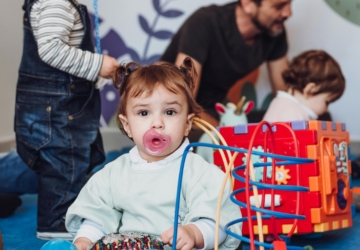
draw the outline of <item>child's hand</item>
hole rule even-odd
[[[185,226],[178,226],[177,238],[176,245],[176,249],[185,250],[191,249],[195,247],[196,248],[203,248],[204,244],[204,242],[202,234],[198,228],[194,225],[193,224],[189,224]],[[161,234],[161,238],[164,244],[169,244],[171,247],[173,243],[173,227],[172,227],[167,230]]]
[[[76,239],[74,243],[74,244],[77,248],[79,250],[87,250],[88,248],[89,247],[93,245],[93,244],[89,239],[84,237],[79,237],[81,238]]]
[[[120,64],[116,61],[116,59],[107,55],[104,55],[102,65],[99,74],[100,76],[108,79],[112,77],[116,69]]]

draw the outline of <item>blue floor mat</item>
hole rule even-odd
[[[37,239],[36,236],[36,221],[37,195],[25,195],[21,196],[22,204],[11,217],[0,219],[0,230],[3,236],[4,248],[6,250],[20,250],[24,249],[31,250],[38,250],[48,241]],[[360,232],[360,214],[358,213],[353,219],[353,228],[337,230],[325,233],[320,238],[305,238],[301,236],[294,236],[291,240],[291,246],[302,246],[311,245],[316,250],[360,250],[360,242],[359,238]],[[358,179],[352,183],[356,186],[360,186],[360,179]],[[242,249],[246,250],[250,249],[246,243]]]
[[[47,241],[38,239],[36,237],[36,224],[37,202],[37,195],[33,194],[34,195],[25,195],[21,196],[22,201],[22,205],[16,210],[15,214],[8,218],[0,219],[0,230],[3,236],[4,250],[36,249],[37,250],[41,248]]]
[[[18,208],[13,216],[4,219],[0,219],[0,230],[3,234],[4,248],[6,250],[21,250],[19,249],[38,250],[48,241],[41,240],[36,238],[36,217],[37,195],[24,195],[20,197],[24,203]],[[352,228],[333,231],[323,234],[321,238],[306,238],[299,236],[294,236],[291,240],[291,246],[301,246],[310,245],[317,250],[360,250],[360,242],[359,238],[360,232],[360,216],[359,214],[353,218],[353,226]],[[245,244],[243,249],[245,250],[250,249],[249,245]]]

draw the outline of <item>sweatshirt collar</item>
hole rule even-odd
[[[309,116],[311,120],[316,120],[318,117],[318,115],[309,108],[298,101],[295,97],[284,91],[279,90],[278,92],[277,90],[277,96],[282,98],[286,98],[291,100],[297,104],[304,109],[304,110]]]

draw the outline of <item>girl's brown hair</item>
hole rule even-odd
[[[121,131],[126,134],[119,119],[119,115],[121,114],[126,116],[126,106],[128,98],[137,97],[146,92],[146,96],[150,96],[156,87],[160,85],[172,93],[180,94],[184,94],[186,98],[188,106],[188,115],[193,113],[198,117],[202,110],[201,106],[196,101],[193,95],[193,90],[195,87],[195,82],[197,75],[193,62],[190,57],[186,57],[180,67],[178,67],[173,64],[166,62],[157,62],[148,66],[140,66],[137,62],[132,62],[118,67],[113,77],[113,83],[115,88],[119,89],[120,99],[117,111],[117,124]]]
[[[321,50],[311,50],[302,53],[294,58],[291,62],[288,70],[286,70],[281,74],[287,86],[293,89],[302,92],[305,87],[308,83],[315,83],[318,89],[313,95],[328,92],[332,94],[332,102],[338,99],[343,93],[345,89],[345,79],[341,71],[339,64],[327,53]]]

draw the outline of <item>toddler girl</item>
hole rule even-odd
[[[184,149],[189,143],[187,137],[192,126],[193,118],[201,112],[201,108],[196,102],[192,93],[196,74],[193,63],[190,58],[186,58],[180,68],[169,63],[159,62],[149,66],[140,67],[136,62],[119,67],[113,80],[116,87],[120,89],[121,97],[118,110],[119,128],[137,144],[131,151],[108,164],[91,178],[81,191],[78,197],[68,210],[66,218],[66,226],[69,232],[76,235],[74,242],[78,249],[85,249],[106,234],[117,232],[141,232],[158,236],[164,244],[176,244],[176,249],[214,249],[215,224],[217,201],[224,174],[217,166],[207,163],[202,157],[190,152],[186,160],[182,186],[177,240],[173,239],[173,228],[175,203],[179,169]],[[228,182],[222,203],[219,240],[221,249],[236,249],[239,244],[239,240],[226,235],[224,227],[226,223],[241,217],[239,207],[229,200],[231,189]],[[241,233],[241,226],[237,224],[230,227],[230,230],[237,234]]]

